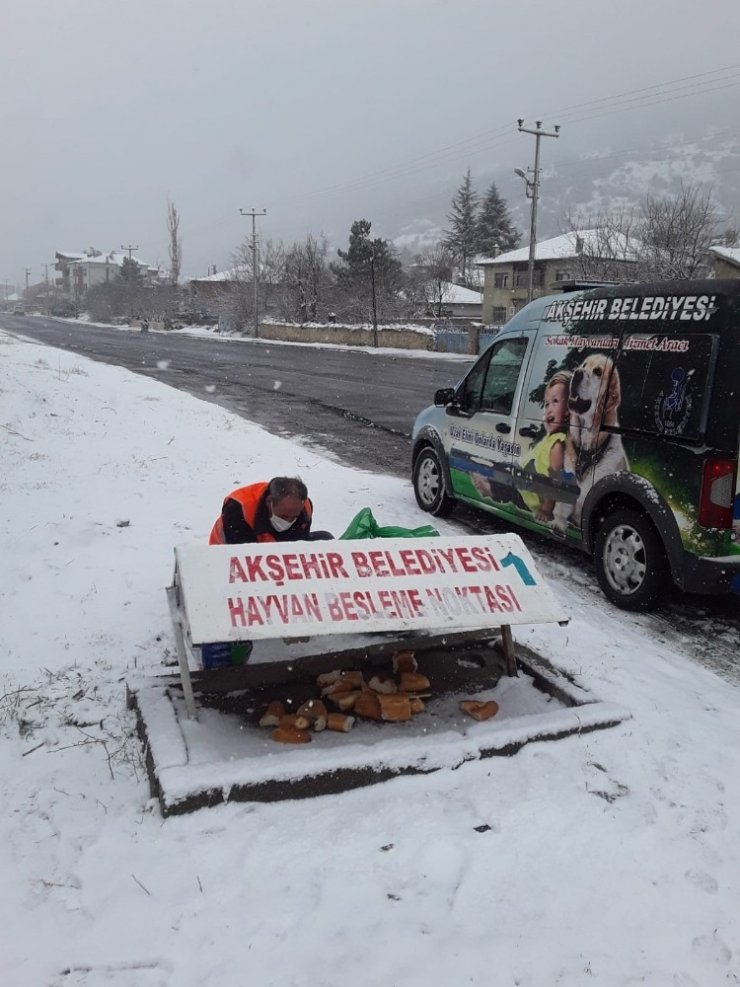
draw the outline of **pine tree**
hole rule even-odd
[[[142,284],[143,280],[142,271],[138,262],[129,257],[124,257],[122,261],[121,268],[119,274],[120,279],[131,286],[138,286]]]
[[[350,232],[348,250],[337,250],[341,263],[330,265],[337,280],[337,288],[343,296],[348,311],[361,317],[371,319],[375,325],[381,315],[392,310],[402,279],[401,264],[393,254],[390,244],[382,238],[371,239],[371,223],[364,219],[353,222]]]
[[[451,212],[447,217],[451,225],[445,232],[443,244],[455,257],[460,267],[463,282],[468,281],[468,270],[470,262],[477,250],[477,226],[476,215],[478,196],[472,186],[471,173],[469,168],[452,201]]]
[[[501,253],[514,249],[520,243],[520,234],[513,225],[506,202],[499,194],[496,185],[492,182],[484,197],[480,207],[477,223],[477,237],[476,242],[477,252],[489,257],[494,257]]]

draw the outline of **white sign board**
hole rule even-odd
[[[176,579],[192,644],[342,633],[476,629],[512,624],[567,621],[567,616],[544,582],[519,536],[513,534],[468,537],[305,542],[214,546],[192,545],[176,548]]]

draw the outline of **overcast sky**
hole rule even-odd
[[[111,249],[132,243],[146,262],[167,264],[166,202],[169,196],[180,212],[185,275],[205,274],[209,263],[224,267],[252,224],[238,210],[267,209],[259,224],[263,236],[290,241],[325,231],[336,244],[345,243],[351,220],[366,216],[378,234],[394,237],[393,212],[423,219],[445,185],[451,196],[468,166],[482,176],[531,164],[535,139],[516,132],[516,117],[562,125],[560,140],[543,141],[543,157],[608,146],[635,147],[678,128],[700,126],[738,129],[740,3],[735,0],[518,0],[259,0],[0,0],[0,110],[3,174],[0,186],[0,281],[40,280],[57,250]]]

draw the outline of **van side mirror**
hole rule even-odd
[[[455,388],[442,388],[435,391],[434,401],[434,405],[437,406],[445,407],[453,402],[455,397]]]

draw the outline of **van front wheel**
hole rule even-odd
[[[450,513],[454,505],[454,500],[446,493],[442,468],[440,460],[435,450],[428,446],[420,452],[414,463],[413,472],[413,483],[416,500],[421,509],[433,515],[443,517]]]
[[[666,555],[660,539],[646,517],[632,510],[620,509],[606,517],[599,530],[595,541],[594,558],[597,578],[603,592],[610,601],[622,609],[630,611],[644,611],[652,609],[660,602],[670,581]]]

